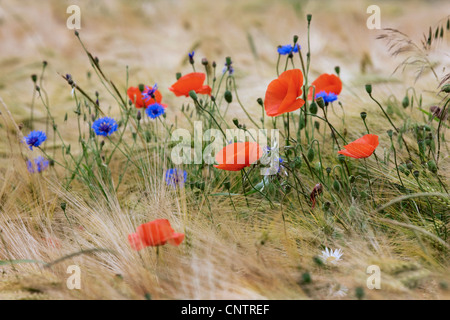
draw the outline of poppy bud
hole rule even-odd
[[[413,168],[413,163],[410,161],[409,160],[406,164],[406,167],[410,170],[414,169]]]
[[[32,80],[35,84],[37,81],[37,75],[36,74],[32,74],[31,77]]]
[[[327,174],[329,175],[330,174],[332,170],[331,167],[327,167],[326,170]]]
[[[189,91],[189,96],[195,101],[199,100],[198,99],[196,92],[194,90],[190,90],[192,91]]]
[[[258,104],[262,107],[264,107],[262,98],[258,98],[257,101]]]
[[[299,169],[301,167],[302,163],[302,159],[300,157],[296,157],[292,163],[291,167],[293,167]]]
[[[44,60],[43,63],[43,67],[45,68],[48,64],[48,62]]]
[[[136,119],[137,117],[137,121],[140,121],[142,118],[140,110],[138,110],[137,115]]]
[[[431,172],[436,173],[437,171],[437,166],[434,160],[430,160],[427,164],[429,169]]]
[[[405,109],[406,108],[409,106],[409,97],[406,95],[402,101],[402,105]]]
[[[325,103],[322,97],[318,97],[320,98],[316,99],[316,101],[319,107],[323,109],[325,107]]]
[[[233,118],[233,120],[232,120],[235,125],[235,126],[239,128],[239,122],[237,118]]]
[[[339,76],[340,74],[340,67],[338,66],[336,66],[335,69],[336,74]]]
[[[224,186],[226,190],[230,190],[231,186],[231,185],[230,181],[225,181],[224,184]]]
[[[311,22],[312,18],[312,14],[307,14],[307,18],[308,24]]]
[[[413,172],[413,174],[415,178],[419,178],[420,174],[420,172],[416,170]]]
[[[367,116],[367,113],[366,112],[362,112],[361,111],[360,116],[362,119],[363,120],[365,120]]]
[[[356,179],[352,174],[349,178],[350,183],[354,183],[356,180]]]
[[[345,156],[341,154],[338,155],[338,160],[340,163],[344,163],[345,159]]]
[[[207,66],[208,64],[208,60],[206,58],[202,58],[202,62],[201,60],[202,65]]]
[[[393,132],[393,130],[388,130],[387,133],[390,138],[392,138]]]
[[[315,121],[314,124],[315,129],[318,130],[320,129],[320,123],[317,121]]]
[[[339,181],[338,180],[334,180],[333,185],[333,189],[337,192],[339,192],[341,188],[341,185]]]
[[[293,36],[293,40],[294,46],[296,44],[298,40],[298,36],[296,35]]]
[[[60,205],[61,209],[65,212],[67,205],[65,202],[62,202]]]
[[[318,266],[320,267],[324,266],[324,263],[322,259],[318,256],[314,256],[313,258],[313,262]]]
[[[364,297],[365,293],[363,288],[361,287],[357,287],[355,290],[355,295],[358,300],[362,300]]]
[[[76,29],[74,33],[75,35],[76,36],[78,37],[79,35],[79,33]]]
[[[183,75],[179,72],[177,73],[176,74],[176,79],[179,80],[182,76]]]
[[[366,84],[365,86],[366,92],[370,95],[372,92],[372,85],[370,84]]]
[[[40,92],[40,87],[38,86],[36,86],[36,91],[39,92]]]
[[[232,95],[232,94],[229,90],[225,91],[224,96],[224,97],[227,103],[231,103],[233,98]]]
[[[324,211],[328,211],[330,209],[331,205],[331,203],[327,201],[328,202],[324,202],[322,206],[322,207]]]
[[[215,61],[212,62],[212,67],[215,68],[216,68],[217,65]]]
[[[211,101],[214,102],[216,101],[216,99],[214,95],[211,95]]]
[[[313,148],[309,148],[308,152],[307,153],[307,157],[310,162],[312,162],[314,160],[315,154],[314,150]]]
[[[450,84],[445,84],[447,85],[442,86],[441,91],[445,92],[446,93],[450,93]]]
[[[229,66],[233,63],[232,62],[231,57],[226,57],[226,65]]]
[[[312,102],[309,108],[310,113],[315,114],[313,115],[317,114],[318,108],[316,103],[314,102]]]

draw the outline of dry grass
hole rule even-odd
[[[99,91],[103,108],[112,107],[111,114],[116,112],[113,101],[95,79],[87,77],[89,62],[72,32],[65,27],[67,1],[22,2],[0,0],[0,95],[6,105],[0,105],[3,139],[0,143],[0,196],[1,230],[0,261],[30,259],[49,262],[82,249],[105,248],[111,251],[76,256],[47,269],[41,264],[0,265],[0,299],[143,299],[148,295],[155,299],[334,299],[332,293],[341,285],[350,289],[346,298],[355,299],[355,288],[366,287],[366,266],[377,264],[382,269],[382,290],[364,290],[368,299],[450,299],[450,292],[444,288],[450,281],[448,273],[448,251],[431,236],[433,226],[424,225],[418,230],[385,222],[386,215],[402,216],[390,207],[385,214],[363,211],[357,204],[345,203],[349,220],[339,225],[320,209],[311,214],[294,207],[272,208],[257,198],[249,198],[249,209],[243,197],[236,197],[237,215],[227,197],[195,196],[189,189],[175,190],[166,187],[159,173],[163,166],[157,154],[147,154],[143,160],[151,174],[146,178],[131,170],[118,194],[108,195],[108,201],[97,195],[89,195],[80,183],[67,192],[61,186],[62,169],[37,176],[28,174],[23,158],[30,153],[19,143],[15,128],[28,120],[33,90],[30,74],[40,74],[42,60],[49,62],[43,87],[50,100],[52,112],[66,140],[77,150],[76,120],[72,121],[74,106],[69,87],[58,74],[71,73],[77,84],[92,93]],[[414,76],[409,72],[392,74],[399,62],[391,57],[383,42],[374,40],[380,34],[365,27],[366,9],[370,2],[328,1],[324,4],[304,1],[297,8],[294,1],[116,1],[73,1],[82,7],[82,38],[91,52],[100,58],[101,64],[122,91],[126,89],[125,66],[129,66],[130,84],[158,82],[170,109],[167,121],[182,121],[181,102],[170,94],[167,87],[174,82],[176,72],[191,70],[186,60],[187,52],[195,49],[198,60],[204,56],[217,61],[220,69],[225,56],[232,56],[242,101],[257,120],[261,115],[256,99],[263,96],[268,83],[274,76],[276,57],[275,46],[291,42],[292,34],[299,34],[301,42],[305,41],[305,12],[313,13],[312,48],[312,73],[332,72],[335,65],[341,66],[344,89],[340,97],[346,113],[338,110],[331,117],[338,128],[347,130],[350,137],[359,135],[364,129],[358,117],[361,111],[369,112],[368,123],[372,131],[384,134],[387,124],[374,103],[365,94],[363,85],[367,82],[377,83],[373,94],[383,102],[392,94],[402,98],[406,88],[414,84]],[[419,39],[436,16],[440,17],[447,2],[416,1],[405,6],[399,1],[381,2],[383,27],[393,27]],[[185,243],[179,247],[162,247],[158,255],[151,248],[138,253],[130,249],[126,237],[138,224],[158,218],[169,218],[175,230],[186,233]],[[343,262],[337,267],[319,267],[312,259],[320,253],[321,246],[344,249]],[[432,74],[424,72],[415,89],[423,93],[427,106],[435,102],[437,83]],[[82,269],[82,290],[68,290],[66,268],[75,263]],[[450,65],[444,43],[430,58],[444,66]],[[37,127],[45,129],[45,108],[36,100]],[[245,119],[245,115],[234,101],[230,106],[229,118]],[[398,182],[395,169],[379,173],[378,180]],[[396,197],[377,190],[377,201],[384,204]],[[444,179],[448,182],[450,165],[447,155],[441,165]],[[439,210],[449,210],[448,199],[432,200]],[[404,183],[415,192],[420,192],[411,175]],[[60,246],[51,246],[45,238],[59,239]],[[301,279],[307,271],[312,277],[312,283],[306,283]],[[379,154],[390,147],[386,141],[380,143]],[[372,159],[368,164],[373,173],[378,171]],[[439,192],[434,186],[425,184],[428,192]],[[61,201],[67,203],[66,217],[60,206]],[[252,51],[248,38],[255,43],[256,51]],[[113,168],[123,164],[118,160],[112,163]],[[69,122],[62,122],[68,112]],[[421,113],[412,116],[421,120]],[[438,69],[440,77],[446,70]]]

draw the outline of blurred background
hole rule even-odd
[[[352,92],[352,88],[366,81],[387,78],[392,84],[401,78],[405,86],[414,85],[414,77],[404,79],[401,73],[391,74],[401,60],[390,56],[385,42],[375,39],[383,30],[369,30],[365,24],[370,15],[366,11],[369,5],[376,4],[381,8],[381,28],[397,28],[419,42],[428,28],[450,13],[450,4],[446,1],[369,1],[243,0],[239,1],[179,0],[130,1],[120,0],[98,1],[55,0],[35,1],[0,0],[0,95],[18,117],[28,117],[33,88],[30,74],[40,74],[43,59],[48,62],[45,86],[54,109],[62,109],[61,117],[74,106],[69,87],[58,74],[70,73],[77,83],[92,93],[99,89],[98,82],[90,87],[87,73],[91,69],[87,58],[72,30],[67,29],[66,22],[71,14],[65,12],[69,6],[75,4],[81,8],[81,37],[92,54],[98,57],[106,73],[124,90],[126,85],[126,66],[129,66],[129,85],[158,83],[169,104],[176,101],[167,89],[175,80],[175,72],[189,73],[191,69],[187,59],[189,51],[196,50],[197,69],[201,69],[200,61],[204,57],[217,62],[220,71],[227,55],[232,57],[243,102],[251,108],[257,108],[256,99],[264,96],[265,88],[276,75],[277,45],[292,43],[292,35],[298,35],[300,44],[306,49],[306,13],[313,14],[311,34],[312,60],[312,77],[325,72],[332,73],[336,65],[340,65],[344,86],[343,99]],[[46,111],[37,107],[35,115],[44,117]]]

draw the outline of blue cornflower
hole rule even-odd
[[[142,99],[146,102],[148,102],[149,99],[154,99],[155,97],[155,93],[158,89],[158,87],[156,83],[155,84],[151,89],[149,86],[145,86],[145,90],[142,93]]]
[[[167,184],[167,185],[175,187],[179,185],[183,186],[186,181],[187,177],[187,172],[183,170],[177,169],[168,169],[166,172],[165,176],[165,180]]]
[[[25,140],[31,151],[33,147],[39,147],[47,138],[45,132],[41,131],[31,131],[28,136],[25,137]]]
[[[325,91],[320,91],[322,92],[317,93],[315,98],[318,99],[316,98],[322,97],[325,103],[329,103],[337,100],[338,98],[338,96],[334,93],[331,92],[327,94]]]
[[[113,132],[117,131],[118,127],[117,122],[113,118],[106,117],[98,119],[93,123],[92,128],[98,136],[99,135],[104,136],[108,136],[112,134]]]
[[[155,119],[165,113],[165,109],[164,108],[161,104],[157,103],[155,103],[147,107],[146,112],[146,113],[150,118]]]
[[[49,161],[43,157],[41,156],[38,157],[34,159],[34,165],[32,161],[28,160],[27,161],[27,168],[30,173],[35,173],[36,171],[39,173],[43,172],[49,165]]]
[[[190,52],[192,53],[188,53],[189,58],[189,62],[193,63],[194,61],[194,59],[195,51]]]
[[[301,47],[299,44],[296,44],[295,47],[293,45],[289,44],[288,45],[280,46],[279,46],[277,50],[280,55],[287,55],[291,53],[297,53]]]

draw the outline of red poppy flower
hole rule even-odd
[[[177,96],[184,96],[188,97],[191,90],[192,90],[199,94],[204,94],[211,95],[211,88],[207,85],[203,85],[206,78],[206,76],[204,73],[194,72],[185,75],[179,78],[177,82],[172,85],[169,89],[171,91]]]
[[[154,93],[155,99],[147,99],[145,102],[142,98],[142,93],[139,89],[138,87],[131,87],[127,89],[127,94],[129,98],[136,107],[137,108],[143,108],[156,103],[161,104],[162,98],[162,96],[158,89]],[[163,104],[162,104],[166,109],[167,105]],[[146,91],[145,89],[144,92]]]
[[[284,113],[295,111],[304,105],[305,101],[299,98],[302,94],[303,76],[301,70],[297,69],[293,69],[284,72],[276,79],[270,83],[266,91],[264,103],[266,114],[273,117],[278,116]]]
[[[137,232],[128,235],[128,240],[131,247],[135,250],[140,250],[145,247],[152,246],[159,246],[164,245],[168,243],[172,245],[177,246],[184,240],[184,234],[180,233],[175,233],[167,219],[158,219],[141,225],[137,228]]]
[[[378,136],[373,134],[368,134],[356,140],[345,146],[343,150],[338,151],[338,153],[343,155],[357,159],[362,158],[366,158],[372,155],[378,145],[379,145]]]
[[[228,145],[218,152],[215,158],[219,164],[213,166],[219,169],[230,171],[239,171],[257,161],[262,155],[262,149],[257,143],[253,142],[239,142]]]
[[[342,88],[342,83],[339,77],[333,74],[322,74],[310,85],[315,87],[315,94],[317,94],[323,91],[324,91],[328,94],[333,93],[337,95],[341,94]],[[312,100],[312,95],[313,89],[311,86],[308,98],[310,100]]]

